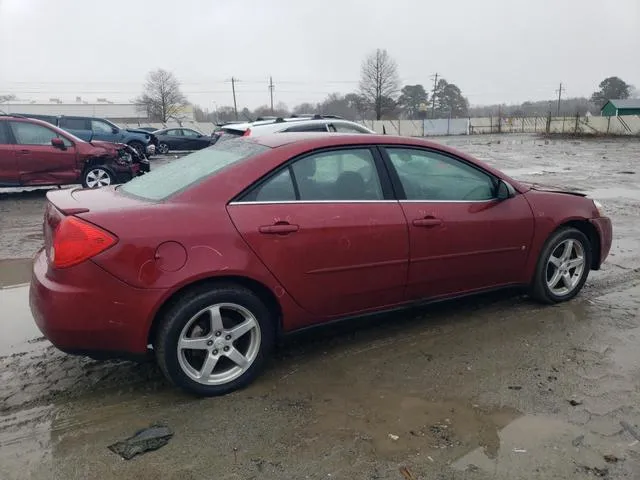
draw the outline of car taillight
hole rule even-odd
[[[50,260],[55,268],[66,268],[80,263],[98,254],[114,245],[117,241],[117,238],[100,228],[76,217],[70,216],[63,219],[58,225],[53,234],[53,246],[50,253]]]
[[[251,129],[248,128],[244,133],[242,136],[250,136],[251,132]]]

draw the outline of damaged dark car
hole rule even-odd
[[[80,184],[87,188],[96,188],[126,182],[150,170],[150,162],[129,145],[99,141],[85,141],[47,122],[14,115],[0,115],[0,187],[41,186]]]

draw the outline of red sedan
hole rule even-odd
[[[522,286],[543,303],[568,301],[582,289],[590,270],[598,270],[609,253],[613,227],[597,202],[573,192],[554,191],[523,184],[459,151],[420,139],[367,135],[306,134],[296,133],[233,140],[186,156],[124,185],[94,190],[49,191],[45,219],[45,246],[35,259],[30,294],[31,308],[40,330],[62,351],[93,356],[141,356],[152,350],[163,372],[174,384],[201,395],[220,395],[249,384],[259,373],[278,336],[309,326],[365,314],[398,309],[503,287]]]

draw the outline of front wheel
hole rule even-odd
[[[98,188],[108,186],[114,183],[114,178],[111,172],[103,167],[99,167],[88,167],[85,171],[83,175],[82,183],[85,188]]]
[[[133,141],[129,143],[130,147],[134,148],[140,157],[145,158],[146,156],[146,149],[145,145],[141,142],[135,141]]]
[[[531,296],[540,302],[552,304],[569,300],[576,296],[582,288],[589,274],[592,256],[591,244],[585,234],[574,228],[564,228],[551,235],[545,244],[539,258],[531,289]]]
[[[207,286],[187,293],[174,304],[164,315],[154,345],[157,361],[164,374],[171,382],[189,392],[204,396],[215,396],[225,394],[248,385],[261,371],[274,344],[274,327],[271,313],[258,296],[246,288],[231,284]]]
[[[158,146],[158,152],[161,154],[168,154],[170,149],[169,148],[168,144],[164,143],[160,143]]]

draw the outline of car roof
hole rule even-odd
[[[238,123],[234,123],[222,125],[221,129],[241,130],[245,130],[249,128],[253,129],[257,127],[270,126],[276,127],[284,124],[295,123],[296,125],[301,124],[343,123],[360,125],[355,122],[334,116],[330,116],[328,117],[315,118],[313,117],[299,117],[271,118],[250,122]]]
[[[440,149],[447,149],[444,145],[434,142],[414,137],[369,134],[316,132],[281,132],[257,137],[244,137],[242,138],[270,148],[276,148],[293,143],[299,143],[303,146],[308,146],[312,148],[318,148],[326,146],[355,145],[353,144],[400,144],[432,147]]]

